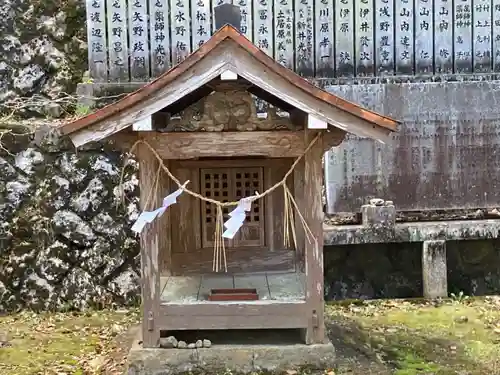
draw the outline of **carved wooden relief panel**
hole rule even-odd
[[[182,113],[170,117],[166,126],[161,123],[165,120],[160,117],[156,117],[158,127],[163,128],[167,131],[179,132],[186,131],[205,131],[209,132],[230,131],[285,130],[298,130],[302,127],[292,124],[289,114],[270,106],[266,106],[266,112],[262,113],[257,111],[254,97],[249,93],[243,90],[224,90],[222,91],[216,91],[185,109]]]

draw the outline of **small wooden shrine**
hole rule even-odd
[[[232,26],[226,25],[218,30],[205,44],[162,76],[118,101],[61,127],[62,133],[69,135],[76,147],[112,137],[125,147],[132,147],[140,163],[141,206],[144,211],[152,211],[162,207],[164,197],[178,189],[180,193],[175,202],[141,231],[142,294],[143,302],[143,346],[149,348],[158,346],[161,331],[215,329],[303,329],[305,344],[322,343],[326,341],[323,313],[322,157],[325,151],[340,144],[347,132],[383,141],[398,126],[396,121],[360,107],[320,89],[267,56]],[[247,205],[243,225],[231,239],[223,238],[221,234],[232,210],[246,198]],[[257,116],[254,95],[273,105],[266,116]]]

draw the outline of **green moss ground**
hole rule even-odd
[[[117,339],[123,336],[131,324],[136,323],[138,319],[137,311],[118,312],[110,311],[98,311],[100,312],[43,314],[23,313],[4,317],[0,317],[0,335],[6,336],[8,346],[0,348],[0,374],[5,375],[48,374],[97,374],[101,373],[112,374],[121,372],[123,359],[118,356],[126,348],[121,348]],[[0,340],[6,339],[0,336]]]
[[[329,334],[337,350],[339,361],[339,368],[324,370],[329,375],[349,374],[442,375],[454,374],[489,375],[500,374],[500,297],[479,300],[449,301],[440,303],[399,301],[384,301],[364,303],[328,305],[326,309]],[[48,313],[44,314],[24,313],[0,317],[0,342],[6,337],[9,347],[0,347],[0,375],[52,374],[119,374],[124,372],[125,357],[130,336],[128,328],[138,322],[138,312],[134,310],[125,312],[107,311],[80,313]],[[294,370],[288,374],[298,374]]]
[[[358,374],[371,373],[404,375],[437,374],[483,374],[487,375],[500,374],[500,298],[488,298],[483,300],[435,303],[420,303],[388,301],[347,306],[327,306],[327,312],[330,323],[330,335],[339,350],[343,362],[337,372]]]

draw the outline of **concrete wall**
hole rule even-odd
[[[330,300],[339,300],[350,298],[370,299],[375,298],[395,298],[422,297],[423,291],[422,243],[389,243],[375,245],[371,244],[334,246],[325,246],[325,299]],[[500,293],[500,273],[498,265],[500,261],[500,240],[475,240],[471,241],[447,241],[447,275],[448,293],[454,293],[458,295],[461,291],[466,295],[491,295]]]
[[[460,209],[475,208],[494,208],[500,205],[500,86],[500,80],[487,81],[361,84],[351,85],[325,85],[326,89],[347,99],[403,121],[399,131],[393,135],[391,141],[385,145],[366,139],[350,137],[342,146],[326,154],[327,210],[329,214],[344,212],[358,212],[360,208],[369,198],[378,197],[393,201],[398,210]]]

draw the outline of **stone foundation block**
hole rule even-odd
[[[362,221],[362,225],[366,227],[394,228],[396,220],[396,210],[394,205],[370,205],[364,205],[361,207]]]
[[[282,374],[288,370],[305,368],[310,369],[315,369],[322,372],[335,366],[335,350],[332,343],[308,345],[300,344],[268,345],[215,345],[210,348],[180,349],[145,349],[139,344],[140,340],[135,340],[129,353],[127,375],[163,375],[198,374],[221,374],[225,373],[240,374],[249,374],[257,372],[263,372],[269,374]]]

